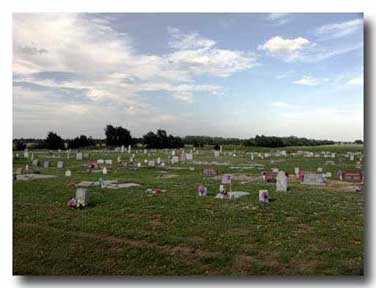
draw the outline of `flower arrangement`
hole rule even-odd
[[[68,199],[67,205],[68,207],[75,208],[84,208],[86,205],[85,201],[81,199],[75,200],[77,199],[73,198],[69,200]]]

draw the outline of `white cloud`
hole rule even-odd
[[[168,27],[168,31],[171,37],[169,44],[171,47],[180,50],[203,49],[209,49],[215,45],[216,43],[215,41],[202,37],[197,33],[189,33],[185,34],[180,31],[179,29],[171,27]]]
[[[347,84],[350,85],[362,86],[363,84],[363,75],[359,75],[359,76],[353,78],[348,81]]]
[[[258,47],[259,50],[263,50],[268,51],[271,55],[284,58],[288,60],[291,60],[299,57],[304,49],[312,45],[314,45],[307,39],[302,37],[298,37],[293,39],[283,38],[279,36],[275,36],[270,39],[263,44]]]
[[[217,95],[221,93],[221,87],[207,83],[197,83],[196,79],[202,75],[217,77],[228,77],[237,72],[249,69],[256,65],[256,59],[255,54],[250,52],[218,48],[215,41],[204,37],[196,33],[184,33],[175,28],[169,28],[168,32],[171,38],[169,44],[173,51],[164,55],[142,54],[136,52],[132,45],[132,40],[128,35],[119,32],[112,28],[110,21],[106,18],[99,18],[85,14],[70,14],[64,13],[54,14],[44,13],[42,14],[15,14],[13,23],[13,44],[14,48],[13,69],[15,80],[18,84],[18,93],[25,93],[26,89],[22,89],[22,85],[37,85],[43,88],[44,101],[48,104],[47,89],[51,90],[51,100],[56,93],[62,93],[63,89],[75,89],[79,91],[86,91],[86,97],[99,107],[106,105],[116,105],[128,114],[148,113],[154,109],[145,98],[139,98],[140,93],[147,91],[163,91],[177,99],[188,103],[192,103],[195,95]],[[38,77],[38,73],[72,73],[75,77],[66,81],[45,77]],[[84,110],[70,109],[71,113]],[[23,104],[15,101],[15,107]]]
[[[169,28],[169,33],[172,35],[173,41],[169,43],[172,48],[178,49],[178,51],[173,52],[167,56],[168,63],[177,70],[182,70],[194,75],[199,75],[206,74],[221,77],[227,77],[237,72],[249,69],[256,65],[256,55],[252,52],[248,52],[236,50],[222,49],[216,47],[216,42],[200,36],[196,33],[186,34],[181,33],[180,30]]]
[[[273,102],[270,104],[274,107],[281,108],[286,108],[291,107],[291,104],[285,103],[287,102],[275,101],[277,102]]]
[[[363,20],[361,19],[354,19],[349,21],[337,23],[327,24],[320,27],[316,30],[317,34],[331,38],[338,38],[353,34],[355,32],[361,29],[363,25]]]
[[[269,13],[267,17],[267,21],[268,20],[278,25],[283,25],[289,22],[290,21],[289,14],[290,13]]]
[[[309,86],[316,86],[320,84],[320,80],[311,76],[304,76],[300,79],[292,82],[295,84]]]

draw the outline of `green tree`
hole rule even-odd
[[[47,148],[53,150],[62,149],[66,148],[64,146],[64,141],[60,136],[53,132],[49,132],[45,141],[46,145]]]
[[[120,146],[122,145],[127,146],[132,144],[132,138],[129,130],[126,129],[120,126],[118,127],[114,127],[111,125],[107,125],[105,129],[106,141],[106,145],[111,146]]]

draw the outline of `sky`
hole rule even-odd
[[[97,138],[104,138],[104,128],[107,124],[126,127],[135,138],[160,128],[175,136],[198,135],[249,138],[259,135],[292,136],[341,141],[352,141],[363,138],[363,49],[363,15],[358,13],[291,13],[248,13],[136,14],[119,13],[111,14],[60,13],[24,14],[14,13],[13,21],[13,138],[45,138],[49,131],[54,131],[64,138],[72,138],[83,134]]]

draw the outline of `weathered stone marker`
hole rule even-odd
[[[279,192],[287,192],[288,183],[288,179],[284,171],[279,171],[276,180],[276,191]]]
[[[269,195],[268,190],[259,190],[259,200],[260,202],[264,202],[268,203],[269,201]]]

